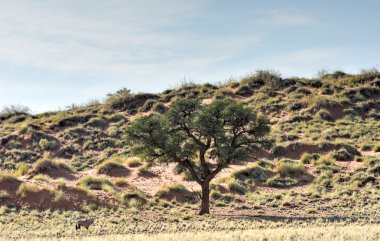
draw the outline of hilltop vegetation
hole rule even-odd
[[[317,78],[283,78],[274,71],[259,71],[238,80],[219,84],[204,84],[186,83],[175,89],[170,89],[158,94],[139,93],[134,95],[127,88],[108,95],[104,102],[92,101],[84,105],[73,105],[64,111],[30,114],[29,109],[22,106],[11,106],[3,110],[0,115],[0,203],[3,213],[11,213],[20,209],[33,210],[68,210],[86,213],[104,209],[113,210],[123,209],[132,214],[168,216],[180,220],[192,220],[199,204],[199,189],[188,170],[174,164],[154,166],[150,161],[135,157],[125,137],[126,128],[138,117],[153,114],[161,115],[169,110],[172,103],[180,99],[198,99],[206,106],[218,99],[233,99],[258,112],[268,119],[271,130],[269,135],[274,144],[271,150],[258,149],[249,153],[249,157],[237,161],[232,166],[218,174],[210,186],[211,212],[215,215],[279,217],[325,217],[370,219],[377,223],[380,216],[380,73],[376,70],[368,70],[360,74],[352,75],[338,71],[321,75]]]

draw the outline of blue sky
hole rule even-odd
[[[380,39],[379,27],[380,19],[380,1],[375,0],[283,1],[238,1],[212,0],[194,1],[164,0],[156,1],[104,0],[14,0],[10,1],[0,0],[0,107],[11,104],[21,104],[29,106],[34,113],[53,110],[75,103],[79,104],[95,98],[104,98],[106,94],[125,87],[135,92],[159,92],[177,85],[183,79],[199,82],[212,82],[223,81],[232,77],[238,78],[258,69],[273,69],[281,72],[283,76],[297,76],[314,77],[319,69],[341,70],[354,73],[364,68],[379,67]]]

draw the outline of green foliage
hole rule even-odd
[[[251,87],[249,86],[244,85],[244,86],[239,87],[236,91],[235,94],[243,96],[252,95],[253,93],[253,91]]]
[[[300,163],[306,164],[310,164],[319,159],[320,157],[320,155],[316,153],[311,154],[307,153],[304,153],[301,157],[300,161],[302,162]]]
[[[319,111],[318,111],[316,115],[321,119],[323,120],[330,121],[334,121],[335,118],[334,117],[329,111],[323,109]]]
[[[283,188],[284,187],[288,187],[294,185],[298,183],[298,180],[293,178],[287,177],[281,177],[280,175],[276,175],[270,178],[266,181],[266,184],[273,187]]]
[[[7,181],[16,181],[17,179],[14,175],[8,172],[1,172],[0,175],[0,182]]]
[[[155,103],[152,108],[153,111],[158,113],[162,114],[166,112],[167,108],[163,103]]]
[[[334,184],[333,183],[333,173],[330,171],[325,171],[316,177],[315,179],[309,187],[309,191],[313,191],[319,193],[323,193],[330,192],[333,188]]]
[[[35,174],[42,174],[50,170],[57,169],[63,169],[67,170],[72,171],[72,169],[68,164],[61,160],[52,160],[54,161],[42,159],[40,160],[34,164],[30,172],[30,173]]]
[[[123,165],[114,161],[105,161],[97,166],[96,169],[99,174],[104,174],[109,175],[111,171],[111,170],[118,169],[126,168]]]
[[[156,192],[155,196],[165,199],[170,200],[176,199],[180,202],[187,202],[194,203],[196,200],[195,195],[189,191],[187,189],[185,186],[179,183],[175,183],[171,184],[165,184]],[[179,199],[184,199],[182,200],[178,200]]]
[[[29,172],[30,168],[31,167],[25,164],[20,164],[17,166],[17,170],[15,174],[17,176],[21,176],[25,175]]]
[[[25,198],[28,193],[33,193],[37,191],[38,189],[36,185],[24,182],[19,186],[19,187],[16,193],[19,196],[23,198]]]
[[[332,157],[337,160],[340,161],[348,161],[352,159],[353,157],[351,155],[346,149],[342,148],[337,151],[333,151],[332,153]]]
[[[144,104],[139,110],[142,112],[147,112],[151,110],[153,106],[157,103],[157,100],[156,100],[151,99],[147,100]]]
[[[129,192],[125,193],[122,194],[121,199],[122,204],[123,204],[130,208],[139,208],[143,206],[147,202],[145,197],[140,193],[142,192],[134,191],[133,192]]]
[[[316,169],[315,172],[316,174],[320,174],[326,172],[336,173],[341,169],[335,164],[335,160],[331,158],[327,157],[322,157],[320,158],[313,163],[316,165]]]
[[[137,157],[131,157],[129,158],[124,162],[128,165],[126,166],[133,167],[138,167],[142,165],[143,165],[143,163],[141,159]]]
[[[173,102],[168,112],[162,116],[154,115],[141,117],[137,119],[128,126],[127,135],[129,142],[133,145],[132,152],[139,155],[145,159],[149,159],[153,158],[163,162],[175,162],[183,166],[191,171],[194,178],[199,181],[203,177],[211,178],[201,174],[213,168],[210,175],[214,176],[219,171],[234,161],[239,160],[248,154],[248,150],[253,147],[260,146],[266,147],[271,144],[266,137],[270,129],[267,120],[253,112],[248,108],[239,103],[229,100],[216,100],[211,104],[206,106],[200,104],[198,100],[189,99]],[[202,160],[199,166],[195,162],[200,152]],[[217,164],[207,163],[209,158],[216,160]],[[210,156],[208,156],[204,150],[210,150]],[[233,134],[235,130],[240,135]]]
[[[109,187],[113,187],[113,183],[109,180],[104,178],[88,177],[85,178],[80,180],[77,184],[77,186],[85,189],[98,190],[103,190],[108,188]]]
[[[264,181],[268,178],[269,174],[269,171],[263,167],[257,164],[253,164],[249,166],[248,167],[237,170],[232,173],[231,173],[230,177],[231,177],[237,180],[243,181],[247,180],[251,180],[263,182]]]
[[[51,151],[57,149],[59,145],[54,141],[50,141],[47,139],[41,139],[39,142],[39,147],[40,145],[41,149],[48,151]]]
[[[3,190],[0,190],[0,202],[1,202],[9,198],[9,196],[10,196],[8,192]]]
[[[292,162],[279,162],[276,166],[276,172],[282,177],[289,177],[298,178],[302,177],[307,174],[307,173],[304,167],[300,164]]]
[[[233,181],[226,183],[228,184],[228,188],[231,192],[235,192],[241,194],[245,194],[247,192],[247,188],[240,182],[232,180]]]
[[[380,145],[377,145],[373,147],[373,151],[378,152],[380,152]]]

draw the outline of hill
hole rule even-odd
[[[94,210],[123,208],[140,212],[149,219],[151,212],[162,212],[168,207],[174,208],[196,209],[199,188],[191,179],[190,175],[174,165],[164,166],[153,166],[145,161],[131,155],[129,146],[124,137],[125,130],[129,123],[139,116],[165,112],[177,98],[200,98],[205,105],[219,98],[233,98],[260,112],[270,120],[271,136],[275,141],[275,146],[269,151],[261,150],[251,153],[251,157],[233,165],[221,173],[212,185],[212,212],[217,215],[242,216],[264,215],[274,217],[346,217],[352,212],[361,217],[379,218],[380,132],[380,72],[368,71],[353,76],[339,71],[312,79],[302,78],[284,78],[272,71],[258,71],[237,81],[230,81],[219,85],[186,83],[175,89],[170,89],[158,94],[139,93],[135,95],[125,88],[109,95],[104,102],[92,102],[82,106],[74,105],[66,110],[33,115],[23,108],[7,108],[0,116],[0,204],[10,209],[69,210],[88,212]]]

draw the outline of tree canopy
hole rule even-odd
[[[267,138],[270,131],[268,120],[261,115],[257,114],[253,109],[233,100],[227,99],[216,100],[209,105],[202,105],[199,99],[181,99],[172,103],[169,110],[163,115],[155,114],[138,118],[129,125],[126,132],[128,141],[132,144],[132,152],[137,155],[147,160],[167,163],[173,162],[188,170],[193,178],[202,188],[202,202],[200,214],[209,213],[209,183],[218,173],[232,163],[246,158],[251,151],[258,148],[269,148],[272,142]]]

